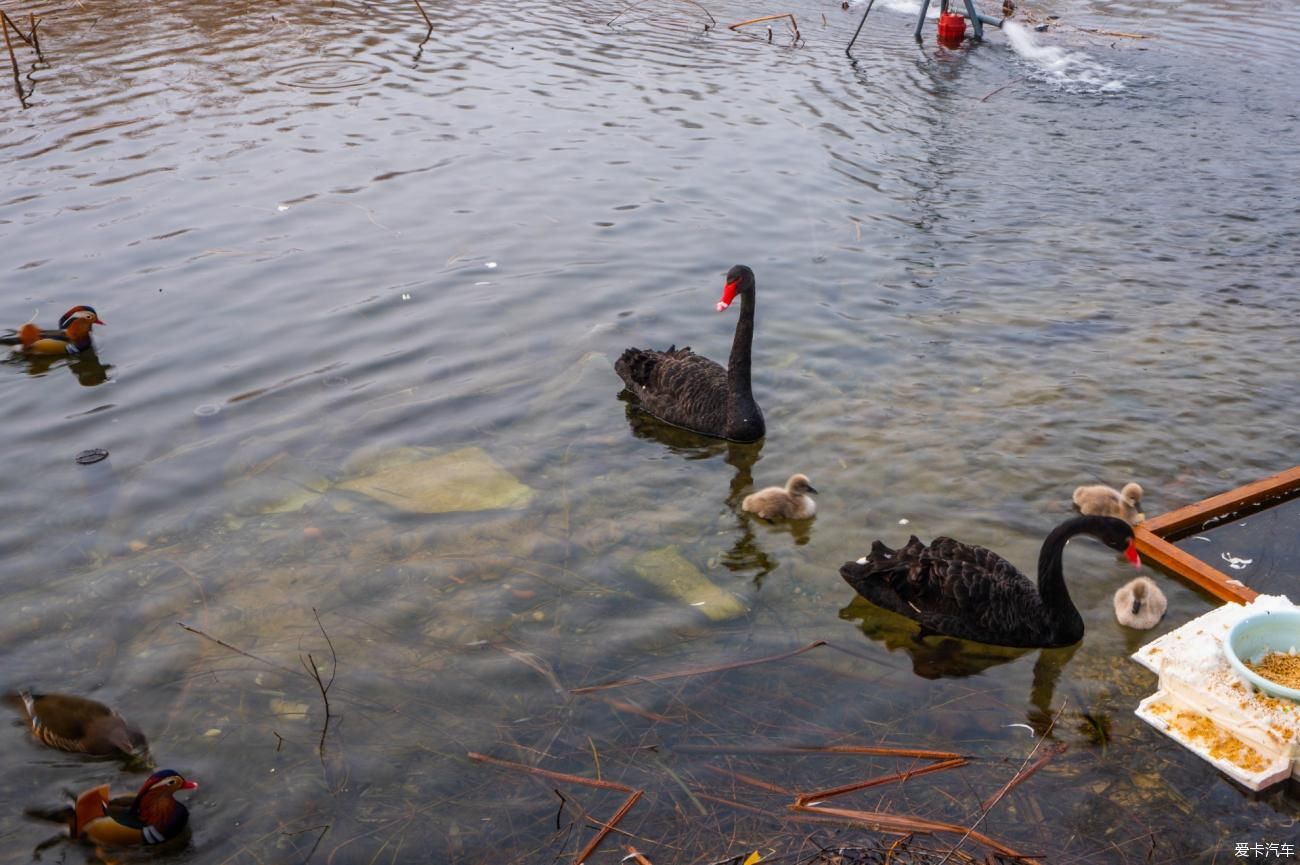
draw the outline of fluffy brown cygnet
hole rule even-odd
[[[1143,489],[1138,483],[1127,483],[1120,492],[1103,484],[1077,487],[1073,494],[1073,502],[1082,514],[1116,517],[1135,525],[1144,519],[1144,514],[1140,512]]]
[[[784,487],[770,487],[749,495],[742,502],[742,509],[767,520],[784,519],[806,519],[812,517],[816,510],[815,501],[807,494],[818,492],[804,474],[793,474]]]
[[[1167,599],[1154,581],[1147,577],[1139,577],[1119,589],[1114,596],[1114,605],[1116,617],[1120,624],[1133,628],[1146,629],[1154,627],[1161,619],[1167,608]]]

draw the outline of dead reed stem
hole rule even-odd
[[[575,865],[582,865],[610,832],[614,830],[616,825],[637,802],[644,792],[625,785],[614,782],[584,778],[580,776],[548,770],[491,757],[477,752],[469,752],[467,756],[473,760],[507,768],[515,769],[534,775],[600,789],[614,790],[629,793],[628,798],[612,818],[607,823],[595,820],[602,828],[575,860]]]
[[[1023,768],[998,791],[998,793],[981,803],[981,810],[988,811],[992,809],[1001,798],[1040,769],[1057,756],[1065,752],[1068,748],[1067,743],[1057,743],[1056,747],[1051,748],[1027,768]]]
[[[2,11],[0,11],[0,30],[3,30],[4,41],[10,58],[14,81],[21,101],[25,103],[22,92],[19,67],[9,34],[9,30],[11,23],[7,15]]]
[[[706,765],[705,768],[729,776],[742,783],[782,795],[794,795],[792,791],[779,786],[720,766]]]
[[[962,755],[952,752],[878,746],[830,745],[752,746],[704,745],[675,745],[672,750],[684,753],[751,754],[853,754],[930,759],[942,761],[957,760],[967,760]]]
[[[636,865],[652,865],[654,864],[638,851],[631,844],[625,845],[625,849],[627,850],[632,861],[636,863]]]
[[[199,629],[190,626],[182,622],[177,622],[178,626],[188,631],[212,642],[226,649],[275,669],[295,675],[299,675],[298,671],[292,668],[278,664],[245,651],[234,646]]]
[[[962,840],[968,837],[1005,856],[1022,860],[1033,865],[1042,865],[1036,860],[1026,857],[996,840],[977,832],[973,829],[965,830],[959,825],[907,816],[875,811],[863,811],[796,804],[789,807],[794,811],[840,817],[878,830],[901,834],[915,833],[936,834],[964,834]],[[952,856],[956,851],[955,846],[947,855]]]
[[[827,644],[822,640],[817,640],[799,649],[772,656],[680,671],[619,680],[599,685],[570,689],[570,693],[575,695],[647,682],[653,682],[736,669],[790,658]]]
[[[801,41],[801,35],[795,18],[792,13],[781,13],[783,14],[768,15],[729,25],[729,29],[734,31],[741,27],[756,23],[784,19],[789,19],[795,35],[795,42]]]
[[[549,770],[492,757],[478,752],[468,752],[467,756],[472,760],[506,768],[514,769],[537,776],[592,787],[629,793],[635,792],[634,788],[615,782],[591,779],[576,775]]]
[[[420,0],[414,0],[416,6],[430,31],[433,29],[433,25]]]
[[[963,835],[939,864],[944,865],[958,849],[967,837],[976,837],[975,830],[983,821],[991,810],[1014,785],[1016,778],[1012,778],[991,800],[987,800],[987,807],[982,802],[980,815],[968,831],[967,835]],[[1025,768],[1051,733],[1055,725],[1065,710],[1068,701],[1063,701],[1061,708],[1052,719],[1046,729],[1022,764],[1017,773],[1017,778],[1025,772]]]
[[[33,38],[22,32],[12,18],[2,11],[0,11],[0,16],[3,16],[4,21],[23,42],[35,50],[36,46],[33,41]],[[31,16],[34,22],[34,15]]]
[[[315,681],[321,693],[326,713],[318,748],[319,756],[324,760],[324,746],[332,716],[331,709],[328,697],[328,692],[335,679],[338,664],[337,657],[333,644],[320,619],[318,611],[313,606],[312,610],[321,631],[330,649],[332,658],[332,669],[330,678],[328,682],[324,682],[313,656],[309,652],[304,660],[300,657],[300,661]]]
[[[717,26],[716,20],[712,15],[705,7],[695,0],[681,0],[681,2],[686,2],[702,11],[709,18],[709,24],[704,26],[704,30],[707,31]],[[606,23],[606,26],[611,26],[621,17],[639,6],[639,3],[629,3],[626,8],[621,11]]]
[[[577,857],[574,865],[583,865],[604,839],[643,795],[643,791],[635,789],[608,823],[601,824],[602,828]]]
[[[911,778],[937,771],[942,771],[964,765],[968,762],[962,757],[936,763],[917,769],[911,769],[900,772],[826,790],[797,795],[796,804],[805,805],[811,802],[828,799],[845,794],[897,781],[905,781]]]

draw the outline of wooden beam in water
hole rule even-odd
[[[1294,491],[1300,490],[1300,465],[1273,476],[1206,499],[1145,521],[1135,526],[1135,541],[1140,553],[1177,575],[1192,582],[1225,602],[1247,603],[1259,593],[1178,547],[1167,538],[1198,528],[1211,519],[1254,507],[1273,498],[1281,498]]]

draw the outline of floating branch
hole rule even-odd
[[[582,851],[575,860],[575,865],[582,865],[591,855],[605,838],[643,795],[644,791],[623,784],[548,770],[491,757],[477,752],[469,752],[467,756],[474,761],[520,770],[530,774],[554,780],[565,781],[585,786],[629,793],[628,797],[612,818],[607,822],[596,821],[602,828]]]
[[[799,649],[789,652],[767,657],[681,671],[619,680],[599,685],[589,686],[569,690],[573,694],[583,694],[601,690],[648,682],[653,682],[676,678],[730,670],[790,658],[827,644],[824,640],[817,640]]]
[[[796,43],[802,41],[800,32],[793,13],[781,13],[783,14],[769,15],[729,25],[729,29],[734,31],[742,27],[752,24],[769,21],[784,19],[788,19],[793,29]],[[769,41],[771,41],[771,32],[769,27]]]

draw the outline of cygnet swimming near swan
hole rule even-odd
[[[1114,607],[1117,620],[1124,626],[1140,629],[1150,629],[1158,623],[1167,609],[1167,599],[1154,581],[1147,577],[1139,577],[1126,584],[1117,591],[1114,597]]]
[[[786,519],[798,520],[811,518],[816,513],[816,504],[809,494],[817,492],[806,475],[797,473],[791,476],[784,487],[770,487],[751,494],[742,501],[742,509],[767,520]]]
[[[1104,484],[1081,486],[1075,489],[1073,495],[1073,502],[1082,514],[1113,517],[1123,519],[1132,525],[1141,522],[1144,518],[1144,514],[1140,512],[1143,489],[1139,484],[1131,482],[1118,491]]]

